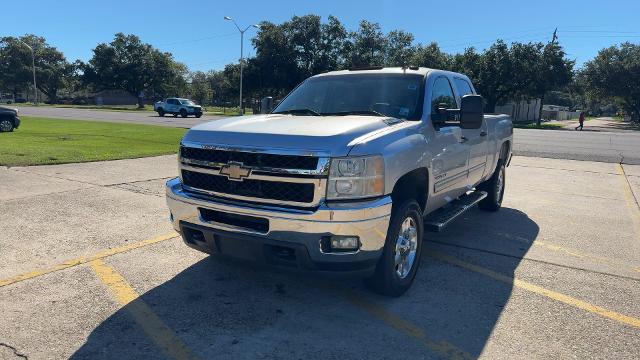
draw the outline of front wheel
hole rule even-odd
[[[420,262],[423,237],[423,221],[421,209],[416,200],[407,200],[393,210],[382,255],[376,267],[375,274],[366,280],[366,284],[374,291],[386,296],[400,296],[410,288],[416,275]]]
[[[159,108],[157,111],[157,112],[160,117],[164,117],[165,113],[164,109],[163,108]]]
[[[14,127],[14,125],[12,121],[8,119],[4,118],[6,119],[0,119],[0,132],[9,132],[13,131]]]
[[[500,209],[504,194],[506,170],[504,160],[500,159],[495,171],[491,178],[482,183],[478,186],[478,190],[487,192],[487,197],[478,203],[479,208],[486,211],[494,212]]]

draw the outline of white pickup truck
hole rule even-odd
[[[252,260],[276,266],[324,272],[358,273],[377,292],[395,297],[403,293],[411,286],[419,266],[425,231],[438,231],[475,204],[484,210],[495,211],[500,208],[504,193],[505,167],[509,164],[513,142],[513,125],[508,115],[483,115],[483,102],[466,75],[440,70],[412,67],[408,68],[378,68],[331,72],[311,77],[294,89],[270,114],[229,118],[198,125],[189,130],[181,141],[179,159],[180,177],[167,181],[166,192],[171,221],[188,246],[205,252]]]
[[[202,115],[202,108],[200,105],[196,105],[192,100],[181,98],[168,98],[163,101],[159,101],[154,104],[154,111],[156,111],[161,118],[166,114],[172,114],[175,118],[179,115],[184,118],[190,115],[194,115],[196,118],[200,118]]]

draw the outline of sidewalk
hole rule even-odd
[[[640,131],[640,126],[632,123],[626,122],[609,117],[601,117],[585,121],[583,131],[610,132],[631,132]],[[577,120],[571,120],[567,121],[550,121],[549,124],[562,124],[564,130],[574,130],[579,124]]]

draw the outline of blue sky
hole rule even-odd
[[[349,30],[355,29],[361,19],[379,22],[385,32],[395,29],[400,29],[414,33],[417,42],[427,43],[436,40],[446,52],[458,52],[471,45],[482,50],[498,38],[510,41],[548,41],[557,26],[560,41],[569,55],[580,64],[592,58],[600,48],[626,41],[640,43],[640,32],[637,17],[640,12],[640,0],[601,1],[547,0],[527,1],[427,1],[356,0],[212,1],[123,1],[119,0],[97,1],[60,0],[56,1],[32,0],[28,2],[6,1],[1,6],[4,20],[0,24],[0,36],[33,33],[45,37],[49,43],[62,50],[70,61],[77,59],[87,60],[97,43],[111,41],[115,32],[133,33],[162,50],[172,52],[177,60],[187,64],[191,70],[220,69],[239,58],[239,35],[232,23],[222,20],[225,15],[233,17],[240,25],[256,23],[265,20],[277,23],[285,21],[294,15],[319,14],[325,20],[328,15],[337,16]],[[245,40],[245,54],[255,54],[249,41]]]

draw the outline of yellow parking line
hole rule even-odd
[[[102,283],[106,285],[111,292],[115,297],[119,304],[123,305],[143,330],[164,353],[171,358],[180,360],[185,359],[195,359],[198,357],[194,356],[184,343],[152,310],[139,296],[139,295],[131,286],[115,269],[108,265],[100,259],[90,261],[90,265]]]
[[[640,328],[640,319],[618,313],[560,293],[545,288],[525,281],[514,278],[474,264],[468,263],[459,259],[437,252],[432,251],[428,254],[437,259],[468,270],[485,275],[491,278],[510,285],[547,297],[562,303],[572,306],[633,327]]]
[[[338,289],[331,287],[338,291],[353,305],[364,310],[372,316],[382,321],[395,330],[415,339],[428,349],[438,354],[447,359],[475,359],[476,357],[458,348],[454,345],[446,341],[434,341],[428,338],[424,331],[415,325],[387,310],[383,307],[367,300],[349,289]]]
[[[624,168],[621,164],[617,164],[617,172],[622,182],[622,186],[624,190],[625,199],[626,199],[631,216],[635,231],[636,239],[640,239],[640,204],[638,204],[636,200],[627,178]]]
[[[599,256],[573,249],[565,247],[542,240],[536,240],[532,242],[525,238],[505,233],[497,233],[499,236],[520,242],[524,244],[531,245],[538,247],[542,247],[550,250],[579,258],[585,259],[600,263],[619,266],[635,272],[640,272],[640,267],[636,267],[626,262],[615,259]]]
[[[0,287],[2,287],[51,273],[90,262],[94,260],[100,259],[117,254],[129,251],[146,246],[174,238],[178,235],[176,232],[171,232],[166,234],[158,236],[154,238],[114,248],[101,251],[94,255],[72,259],[45,269],[31,271],[6,279],[0,279]]]

